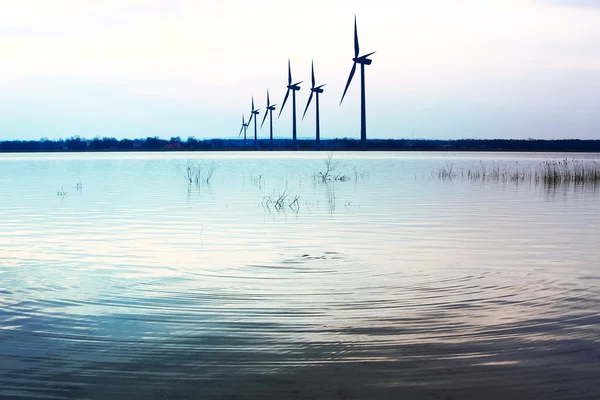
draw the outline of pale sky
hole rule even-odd
[[[263,113],[268,88],[273,102],[281,105],[286,90],[288,57],[291,61],[294,81],[304,81],[297,97],[297,111],[300,119],[310,92],[310,63],[314,59],[317,84],[327,84],[320,100],[322,138],[360,137],[360,77],[358,70],[341,107],[339,102],[352,65],[353,49],[353,17],[357,15],[361,54],[375,51],[372,66],[366,66],[368,138],[600,138],[600,0],[325,0],[289,1],[117,0],[0,0],[0,140],[107,136],[120,138],[163,137],[233,138],[239,132],[242,111],[248,119],[252,95]],[[275,137],[291,137],[291,98],[279,119],[274,119]],[[314,103],[304,119],[298,123],[298,137],[314,137]],[[258,135],[268,137],[268,121]]]

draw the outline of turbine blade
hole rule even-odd
[[[313,93],[311,90],[311,93],[309,97],[308,101],[303,114],[302,119],[304,119],[304,117],[308,109],[312,99],[314,91]]]
[[[342,103],[344,98],[350,84],[353,77],[355,73],[356,67],[356,63],[354,63],[349,76],[342,98],[340,102],[340,106]]]
[[[315,82],[314,67],[314,60],[311,64],[312,74],[311,76],[312,80],[312,88],[316,87],[315,86]]]
[[[278,116],[278,118],[279,118],[282,112],[287,100],[289,95],[290,89],[288,89],[284,98],[284,100],[282,104],[282,107],[280,108],[280,112]]]
[[[270,106],[269,93],[268,89],[267,92],[267,108]]]
[[[359,53],[359,44],[357,30],[356,16],[355,15],[354,34],[354,42],[355,54],[355,58],[358,57]]]
[[[291,68],[290,60],[288,58],[288,85],[291,85],[292,81]]]
[[[319,89],[327,85],[325,84],[323,84],[319,86],[314,89]]]
[[[252,120],[254,114],[252,112],[249,120],[248,122],[248,126]]]
[[[244,114],[242,114],[242,125],[245,123],[244,118]]]
[[[243,124],[238,135],[238,138],[240,136],[243,130],[244,127]]]
[[[260,126],[261,130],[262,128],[262,127],[266,119],[268,114],[269,114],[269,113],[268,109],[264,114],[264,117],[262,122]]]
[[[254,106],[253,95],[252,97],[252,111],[256,110],[255,109]]]
[[[372,55],[373,54],[377,53],[376,52],[372,52],[370,53],[369,53],[360,57],[361,58],[366,58]]]

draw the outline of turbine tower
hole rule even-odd
[[[273,148],[273,127],[272,114],[275,109],[276,104],[270,105],[269,95],[269,91],[267,89],[267,105],[265,113],[263,120],[261,124],[261,129],[267,117],[268,114],[270,118],[270,149],[272,152]]]
[[[257,134],[257,117],[253,116],[258,116],[259,112],[259,109],[254,109],[254,105],[253,96],[252,99],[252,105],[251,116],[248,122],[249,123],[250,123],[253,117],[254,117],[254,151],[258,149]]]
[[[366,151],[366,109],[365,86],[365,74],[364,67],[371,64],[373,61],[367,58],[376,52],[372,52],[359,57],[359,44],[357,30],[356,17],[355,15],[354,34],[354,44],[355,56],[353,59],[354,63],[349,76],[340,104],[341,105],[356,70],[356,65],[360,63],[361,71],[361,149]]]
[[[249,125],[249,121],[248,123],[245,123],[244,116],[244,114],[242,114],[242,125],[239,133],[238,136],[239,137],[243,130],[244,136],[244,148],[246,145],[246,132]]]
[[[297,145],[296,138],[297,140],[296,121],[296,101],[295,92],[300,90],[300,86],[298,86],[302,81],[292,84],[292,79],[290,61],[288,58],[288,80],[287,91],[282,104],[278,118],[279,118],[288,98],[291,89],[292,92],[293,124],[292,134],[293,132],[293,149],[297,151]]]
[[[319,108],[319,94],[324,92],[322,88],[325,84],[315,87],[314,61],[311,65],[311,73],[312,71],[311,77],[312,81],[311,91],[302,119],[303,119],[308,109],[314,94],[316,94],[315,98],[316,102],[316,151],[320,150],[320,131]]]

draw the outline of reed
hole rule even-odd
[[[456,169],[452,163],[447,161],[444,165],[440,166],[432,174],[442,180],[463,179],[482,182],[519,183],[525,183],[542,184],[546,186],[571,185],[600,185],[600,161],[595,161],[564,160],[558,161],[546,161],[536,166],[521,167],[517,162],[512,166],[505,163],[496,163],[486,166],[481,162],[466,169]]]
[[[333,152],[330,152],[324,162],[325,169],[314,174],[313,178],[322,182],[335,181],[342,181],[342,182],[350,180],[349,176],[342,173],[336,173],[336,169],[339,167],[340,163],[339,161],[333,159]]]
[[[458,177],[459,177],[459,171],[455,170],[452,162],[446,161],[444,166],[442,166],[438,167],[437,175],[439,179],[446,180],[452,179]]]
[[[194,164],[190,162],[188,162],[183,175],[184,179],[190,184],[195,183],[196,185],[205,184],[209,184],[216,170],[216,165],[214,162],[208,163],[202,162]]]
[[[547,161],[543,163],[539,179],[544,185],[553,186],[568,184],[579,185],[589,184],[600,185],[600,162],[595,161],[591,162],[586,162],[562,160],[563,161]]]
[[[250,180],[251,184],[259,189],[262,189],[263,183],[264,182],[263,178],[263,174],[259,174],[257,175],[252,175],[250,176]]]
[[[300,195],[289,195],[287,192],[287,186],[284,191],[277,194],[273,192],[269,195],[264,196],[260,204],[263,207],[269,209],[274,209],[278,211],[282,211],[287,207],[295,211],[299,211],[300,206],[299,201]]]
[[[215,163],[214,162],[206,163],[202,162],[204,173],[202,179],[206,184],[209,184],[217,168]]]
[[[360,179],[360,180],[364,180],[369,178],[369,172],[365,171],[360,171],[355,167],[353,169],[355,183],[356,182]]]
[[[334,214],[336,207],[336,192],[335,185],[331,184],[327,184],[326,187],[326,192],[328,204],[328,209],[330,214]]]

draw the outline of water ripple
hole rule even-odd
[[[440,162],[439,155],[340,155],[343,169],[363,171],[360,180],[326,186],[310,179],[323,161],[316,156],[256,157],[249,155],[193,155],[189,158],[213,157],[219,165],[211,185],[188,186],[181,177],[182,155],[109,155],[90,159],[77,155],[52,156],[0,162],[0,385],[0,398],[239,398],[392,398],[428,398],[509,398],[598,398],[600,331],[600,255],[596,239],[600,221],[598,194],[592,191],[544,192],[535,187],[436,181],[427,178]],[[301,198],[300,210],[270,210],[260,206],[263,195],[286,189]],[[468,165],[482,155],[460,156],[454,162]],[[540,161],[523,155],[504,155],[523,163]],[[71,188],[80,176],[85,187],[80,191]],[[68,195],[56,196],[59,187],[65,187]],[[490,154],[483,162],[497,162]]]

